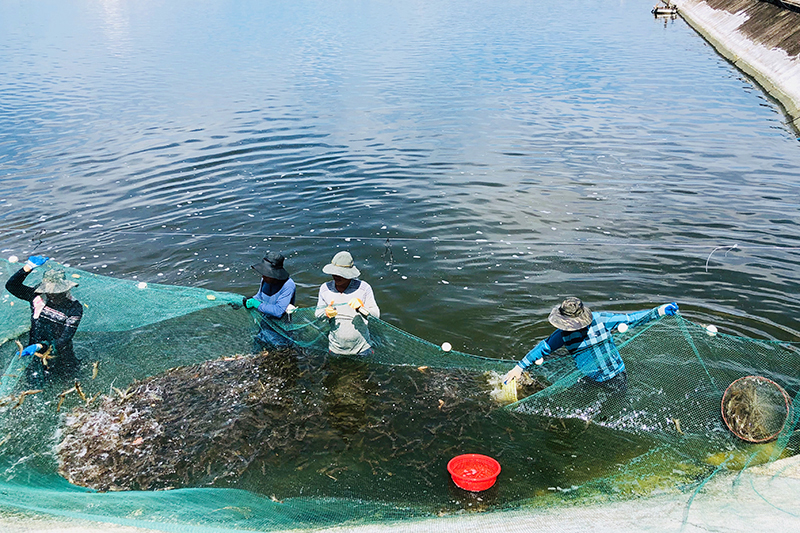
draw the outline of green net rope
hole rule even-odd
[[[634,497],[667,491],[692,492],[720,469],[741,468],[794,454],[798,409],[792,409],[777,440],[763,445],[745,444],[725,429],[719,412],[724,387],[744,375],[761,375],[779,383],[795,403],[800,384],[800,360],[796,343],[760,340],[715,333],[680,316],[662,318],[614,337],[628,371],[627,390],[620,400],[601,388],[588,387],[569,355],[559,354],[532,370],[545,389],[500,410],[481,387],[487,373],[505,373],[516,363],[442,348],[371,316],[368,327],[375,353],[347,364],[330,360],[327,351],[328,321],[316,319],[313,308],[298,309],[289,321],[272,321],[269,325],[319,364],[303,363],[291,384],[297,410],[309,412],[333,392],[339,395],[338,409],[352,413],[377,411],[362,427],[344,434],[342,456],[356,450],[350,471],[331,470],[325,463],[331,439],[309,458],[288,457],[287,475],[297,475],[301,485],[308,470],[334,487],[306,496],[208,486],[162,491],[97,492],[70,483],[58,473],[53,448],[68,409],[56,412],[59,396],[69,384],[53,384],[15,408],[13,402],[0,409],[0,508],[172,531],[209,531],[299,529],[391,521],[454,512],[449,502],[467,497],[451,487],[444,466],[451,455],[466,451],[460,443],[470,442],[474,450],[502,453],[503,471],[545,487],[503,498],[512,487],[504,484],[489,510],[527,505],[531,508]],[[241,309],[241,294],[116,279],[65,267],[66,275],[80,284],[72,293],[84,306],[84,317],[75,340],[77,354],[85,360],[80,378],[88,395],[109,394],[178,366],[193,367],[226,355],[248,354],[262,319],[257,312]],[[15,398],[24,388],[24,369],[11,340],[24,338],[30,319],[28,305],[3,291],[0,296],[0,362],[6,370],[1,382],[2,395]],[[576,476],[566,489],[547,476],[548,461],[562,459],[557,450],[564,439],[614,466]],[[398,459],[383,466],[369,450],[382,444]],[[396,468],[418,468],[428,476],[403,479]],[[20,266],[0,260],[2,284]],[[335,372],[343,368],[356,373],[353,382],[344,382]],[[362,403],[351,403],[350,387],[359,392]],[[25,282],[33,286],[41,276],[40,268]],[[329,368],[330,372],[316,381],[308,376]],[[96,380],[90,375],[93,361],[101,368]],[[361,461],[367,471],[349,475]],[[349,479],[352,484],[347,490],[334,489]]]

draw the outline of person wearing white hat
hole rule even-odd
[[[72,339],[82,318],[83,305],[71,295],[70,290],[79,284],[66,279],[64,269],[53,269],[45,271],[42,281],[35,287],[26,286],[23,282],[34,269],[44,264],[50,258],[43,256],[31,256],[22,268],[9,278],[5,286],[9,293],[22,300],[29,302],[31,307],[31,323],[28,345],[18,354],[22,357],[37,355],[27,369],[28,380],[38,384],[53,374],[63,375],[77,370],[79,362],[74,353]]]
[[[368,316],[380,317],[380,310],[375,300],[372,288],[367,282],[357,279],[361,273],[355,266],[351,254],[345,250],[336,254],[328,265],[323,266],[323,272],[332,276],[332,280],[321,285],[315,315],[319,318],[325,317],[330,323],[331,328],[328,336],[330,353],[343,355],[369,355],[372,351],[368,328]]]

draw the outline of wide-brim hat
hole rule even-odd
[[[350,253],[346,251],[343,251],[336,254],[331,261],[331,262],[323,267],[323,272],[327,274],[339,276],[346,279],[354,279],[360,276],[360,272],[354,265],[353,259]]]
[[[250,266],[263,276],[277,280],[287,280],[290,276],[288,272],[283,266],[285,258],[282,254],[275,252],[267,252],[267,253],[260,263]]]
[[[46,271],[43,276],[42,282],[36,287],[35,292],[41,294],[58,294],[67,292],[72,288],[78,286],[78,283],[66,279],[65,272],[59,269],[52,269]]]
[[[553,308],[548,318],[549,322],[558,329],[565,331],[576,331],[584,328],[590,325],[593,319],[591,310],[587,307],[585,307],[580,299],[573,297],[568,297],[560,305]]]

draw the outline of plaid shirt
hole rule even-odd
[[[631,327],[635,327],[659,317],[658,308],[627,314],[621,314],[605,312],[592,312],[592,323],[587,327],[577,331],[556,330],[551,336],[537,344],[518,364],[524,370],[537,360],[545,357],[563,346],[572,356],[578,368],[584,375],[597,382],[606,381],[625,371],[624,363],[612,337],[612,332],[619,324],[624,323]]]

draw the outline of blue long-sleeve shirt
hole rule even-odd
[[[256,336],[257,341],[266,345],[281,346],[289,344],[290,332],[284,327],[289,321],[289,316],[286,312],[287,305],[295,303],[296,286],[294,281],[290,278],[282,283],[272,284],[262,281],[258,292],[254,296],[260,303],[257,308],[261,315],[260,328]]]
[[[282,317],[286,310],[289,304],[294,304],[296,289],[296,284],[290,277],[282,285],[273,284],[269,284],[263,281],[257,294],[253,297],[261,302],[257,308],[260,312],[269,317],[278,318]]]
[[[604,382],[625,371],[625,365],[613,339],[611,331],[623,322],[630,327],[636,327],[659,317],[658,308],[625,314],[605,312],[592,312],[592,324],[580,330],[568,332],[558,329],[546,339],[539,342],[518,364],[524,370],[537,360],[546,357],[563,345],[573,358],[578,369],[593,381]]]

